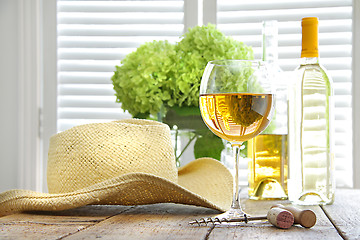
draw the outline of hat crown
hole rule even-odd
[[[50,139],[50,143],[48,155],[47,176],[47,181],[49,193],[65,193],[79,190],[100,182],[129,173],[145,173],[155,175],[176,183],[178,177],[175,162],[174,152],[171,141],[170,134],[170,130],[167,125],[154,121],[135,119],[124,120],[105,123],[96,123],[77,126],[55,135]]]

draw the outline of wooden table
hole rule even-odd
[[[192,226],[187,223],[195,218],[217,215],[217,211],[200,207],[182,205],[178,204],[158,204],[142,206],[87,206],[71,210],[52,213],[46,212],[21,213],[7,216],[0,218],[0,239],[124,239],[268,239],[285,239],[289,240],[302,239],[360,239],[360,190],[338,189],[336,193],[336,199],[334,204],[329,206],[318,206],[306,207],[315,211],[317,218],[317,224],[309,230],[297,225],[286,230],[277,228],[266,222],[256,222],[232,226],[217,225],[213,226]],[[290,204],[286,201],[255,201],[244,199],[243,204],[246,211],[252,215],[264,215],[273,203]]]

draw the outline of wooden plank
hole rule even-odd
[[[116,214],[122,213],[132,207],[116,206],[86,206],[77,209],[57,212],[42,212],[20,213],[7,216],[0,218],[0,239],[58,239],[82,230]]]
[[[98,238],[109,239],[239,239],[292,239],[342,239],[341,235],[346,239],[360,239],[360,229],[358,225],[360,221],[360,210],[358,206],[360,199],[360,190],[347,190],[337,190],[335,204],[321,207],[315,206],[310,207],[302,206],[297,206],[304,209],[309,208],[315,211],[318,220],[314,228],[306,229],[300,226],[294,226],[286,230],[276,228],[267,222],[254,222],[231,227],[222,225],[197,227],[189,225],[188,222],[202,217],[215,216],[217,211],[205,208],[176,204],[158,204],[142,206],[87,206],[71,210],[56,212],[37,212],[16,214],[0,218],[0,239],[90,239]],[[277,203],[288,205],[289,201],[256,201],[243,199],[243,208],[252,216],[265,215],[270,207]],[[338,232],[333,225],[337,226]]]
[[[322,206],[323,209],[344,239],[360,239],[360,209],[359,205],[360,201],[360,189],[337,189],[335,196],[335,202],[331,205]]]
[[[105,239],[190,239],[203,239],[209,231],[210,227],[193,227],[188,224],[188,222],[200,217],[218,213],[217,211],[205,208],[178,204],[159,204],[139,206],[128,211],[105,220],[97,224],[82,231],[76,233],[64,239],[94,239],[98,238]]]
[[[250,222],[246,224],[244,223],[237,226],[232,226],[216,225],[209,235],[209,239],[265,239],[269,240],[290,239],[292,240],[297,239],[342,239],[330,222],[319,206],[296,206],[302,209],[310,209],[314,211],[317,217],[317,222],[315,226],[309,229],[304,228],[299,225],[295,225],[288,229],[278,229],[266,221],[260,222]],[[253,216],[266,215],[268,210],[273,205],[279,203],[286,205],[291,204],[287,201],[257,201],[246,199],[243,202],[244,211]]]

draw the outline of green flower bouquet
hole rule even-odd
[[[195,149],[195,157],[209,156],[219,159],[223,144],[221,139],[210,133],[201,119],[199,108],[199,89],[202,75],[207,63],[212,60],[219,59],[253,59],[253,53],[252,48],[230,37],[226,36],[213,25],[197,26],[189,29],[176,43],[172,44],[167,41],[159,41],[147,42],[128,55],[121,61],[121,65],[116,67],[112,80],[118,103],[134,117],[139,118],[155,118],[172,126],[176,125],[180,129],[194,129],[196,133],[194,139],[196,138]],[[209,148],[202,150],[210,144],[220,146],[209,154]]]

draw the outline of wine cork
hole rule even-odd
[[[293,225],[294,221],[294,217],[291,212],[288,211],[277,207],[274,207],[270,209],[267,214],[267,218],[270,223],[279,228],[286,229],[290,228]]]
[[[291,206],[284,206],[280,204],[277,204],[272,207],[273,208],[279,208],[290,211],[293,214],[294,218],[294,223],[299,224],[304,227],[307,228],[309,228],[315,225],[316,221],[316,217],[315,213],[311,210],[307,209],[308,210],[304,210]]]

